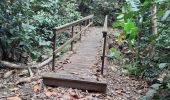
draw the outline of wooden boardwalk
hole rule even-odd
[[[93,28],[93,27],[89,29],[88,34],[87,34],[84,36],[82,36],[82,39],[80,44],[77,50],[76,49],[76,54],[74,54],[69,58],[70,63],[66,64],[64,64],[62,69],[58,69],[56,72],[49,74],[47,74],[47,73],[43,75],[44,81],[44,83],[48,85],[59,86],[63,86],[82,89],[88,90],[92,90],[96,91],[105,92],[106,90],[107,85],[105,79],[100,77],[100,78],[93,74],[97,73],[93,71],[95,71],[95,67],[94,66],[97,61],[97,59],[98,49],[101,44],[101,42],[99,42],[103,39],[102,36],[102,28]]]

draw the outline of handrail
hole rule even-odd
[[[106,45],[106,41],[108,30],[108,15],[106,15],[103,28],[103,32],[102,30],[104,40],[103,47],[103,54],[101,58],[102,62],[101,74],[103,75],[103,72],[105,59]]]
[[[57,49],[53,52],[56,53],[58,53],[59,52],[69,44],[72,42],[84,31],[91,25],[94,23],[92,22],[91,21],[88,25],[79,32],[74,36],[70,39]]]
[[[94,15],[90,15],[88,16],[83,18],[72,22],[70,23],[65,24],[57,27],[53,28],[53,31],[55,31],[59,33],[62,32],[68,28],[72,26],[76,26],[74,25],[79,24],[83,22],[84,21],[89,20],[87,19],[91,19],[95,16]]]
[[[93,24],[92,20],[91,20],[94,16],[95,15],[90,15],[88,16],[83,18],[79,20],[74,21],[70,23],[68,23],[64,25],[62,25],[58,27],[53,28],[53,35],[54,33],[53,40],[53,50],[52,65],[52,70],[56,69],[55,68],[55,60],[56,56],[55,58],[56,53],[60,52],[61,50],[65,48],[68,44],[71,44],[71,50],[73,47],[73,42],[79,35],[80,37],[80,41],[81,39],[81,35],[83,32],[84,31],[91,25]],[[56,48],[56,33],[60,33],[68,29],[69,28],[72,27],[72,33],[71,31],[72,35],[72,38],[67,41],[61,46],[57,49]],[[80,26],[80,32],[79,32],[74,36],[73,37],[74,30],[74,26],[79,24]],[[84,21],[85,21],[86,24],[88,23],[86,21],[89,21],[89,24],[83,29],[81,29],[81,26]],[[51,61],[51,57],[50,60],[48,61]]]

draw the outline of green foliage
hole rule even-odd
[[[161,84],[154,84],[150,87],[149,91],[145,94],[146,95],[142,97],[138,100],[148,100],[152,99],[157,92],[160,88]]]
[[[169,17],[166,17],[166,21],[163,22],[161,21],[158,22],[159,27],[158,28],[158,33],[160,34],[152,34],[151,30],[152,24],[151,25],[151,20],[147,20],[152,18],[150,10],[153,4],[155,3],[159,4],[157,11],[159,14],[158,19],[162,19],[161,18],[166,15],[163,14],[167,11],[167,7],[163,7],[168,5],[167,4],[168,0],[156,0],[155,2],[148,0],[139,0],[141,1],[135,0],[126,0],[127,4],[124,4],[123,8],[122,6],[122,13],[118,15],[117,20],[117,21],[112,24],[113,29],[114,28],[119,27],[123,27],[123,32],[124,30],[125,35],[130,47],[132,47],[133,44],[136,50],[136,57],[134,63],[138,62],[139,63],[135,65],[137,66],[129,69],[131,69],[135,68],[136,69],[140,69],[139,66],[143,68],[151,67],[153,68],[157,66],[162,63],[167,63],[162,61],[161,59],[168,56],[170,54],[168,53],[163,51],[160,51],[160,48],[169,48],[170,45],[169,40],[169,26],[168,22]],[[121,35],[121,34],[122,33],[118,34]],[[164,57],[162,56],[165,55]]]
[[[162,83],[158,84],[154,84],[151,86],[146,94],[139,99],[142,100],[146,100],[150,99],[159,100],[165,100],[169,99],[170,95],[169,92],[170,94],[170,86],[169,88],[170,80],[170,75],[169,74],[165,76]]]
[[[118,59],[119,61],[121,54],[120,56],[120,52],[114,48],[111,48],[109,52],[108,58],[111,60],[116,59]]]
[[[142,67],[138,67],[136,61],[134,64],[132,61],[132,63],[125,65],[124,64],[124,68],[129,72],[129,74],[137,76],[139,76],[142,71],[143,71]]]
[[[112,26],[113,28],[122,27],[126,37],[126,39],[130,45],[129,44],[131,50],[134,50],[135,54],[134,59],[127,64],[126,63],[124,68],[127,69],[130,74],[137,75],[141,75],[145,77],[145,79],[151,82],[156,79],[160,76],[161,71],[168,68],[170,62],[169,58],[170,54],[169,50],[170,50],[170,31],[169,25],[170,17],[170,10],[169,12],[170,7],[169,0],[126,0],[126,4],[122,7],[122,12],[117,17],[117,22],[114,22]],[[146,100],[154,98],[166,98],[170,95],[163,96],[155,95],[157,94],[159,90],[163,90],[163,88],[159,86],[164,86],[165,84],[168,94],[169,88],[169,77],[168,75],[164,77],[164,80],[162,84],[154,84],[149,90],[146,94],[141,100]],[[153,4],[157,4],[157,21],[158,34],[154,34],[152,30],[152,24],[151,20],[153,15],[151,9],[153,9]],[[133,42],[129,42],[130,40],[134,40]],[[118,35],[122,35],[121,33]]]
[[[79,6],[79,10],[82,14],[84,16],[89,15],[89,13],[96,15],[94,17],[94,21],[96,25],[103,25],[104,19],[105,19],[105,15],[106,15],[110,16],[108,18],[108,23],[111,25],[110,21],[111,23],[114,19],[115,20],[116,15],[114,14],[117,13],[118,13],[120,9],[123,4],[124,0],[77,0],[77,2]]]
[[[126,39],[128,39],[129,43],[132,44],[132,43],[135,39],[137,35],[137,28],[135,24],[136,23],[131,20],[133,19],[123,19],[125,20],[120,19],[123,21],[118,21],[112,24],[112,27],[115,28],[120,26],[124,28],[123,29],[126,34]],[[121,35],[120,33],[119,35]]]
[[[17,55],[11,51],[19,50],[23,52],[27,52],[29,56],[30,54],[35,60],[39,57],[41,53],[48,53],[44,50],[47,50],[47,48],[51,48],[52,44],[52,38],[53,34],[52,33],[52,29],[54,26],[58,26],[69,22],[77,19],[81,17],[79,12],[76,11],[77,7],[75,0],[70,0],[66,2],[65,0],[11,0],[13,1],[7,0],[1,0],[0,5],[0,46],[3,52],[2,51],[3,56],[2,59],[8,60],[13,58],[14,57],[12,56]]]

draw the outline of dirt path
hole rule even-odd
[[[23,74],[25,70],[14,70],[14,74],[9,77],[5,79],[3,77],[3,73],[9,71],[8,69],[1,69],[0,72],[0,100],[7,100],[5,99],[14,100],[138,100],[138,99],[147,89],[145,82],[141,81],[137,81],[137,79],[122,74],[117,72],[113,72],[111,67],[114,67],[114,65],[106,66],[104,75],[107,80],[108,85],[108,89],[106,94],[98,93],[89,93],[88,91],[84,91],[76,89],[67,88],[59,87],[54,87],[44,86],[42,83],[42,79],[38,79],[27,81],[29,82],[24,82],[17,84],[17,83],[20,79],[29,78],[29,73]],[[100,73],[101,63],[100,58],[102,50],[102,36],[101,29],[103,28],[99,28],[93,27],[94,28],[90,28],[90,29],[86,35],[82,37],[82,41],[75,44],[73,53],[72,51],[65,53],[63,57],[57,61],[56,72],[65,73],[65,72],[69,73],[73,73],[80,74],[83,76],[87,76],[100,77]],[[34,74],[35,77],[39,76],[42,72],[50,72],[51,68],[51,65],[50,65],[37,70],[33,70]],[[76,70],[76,66],[80,66],[83,68],[78,72],[72,72],[75,70],[70,70],[74,67]],[[89,69],[86,69],[85,66],[89,66]],[[90,74],[85,74],[88,70]],[[80,59],[85,59],[82,61],[78,59]],[[76,65],[73,63],[77,63]]]

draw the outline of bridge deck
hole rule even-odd
[[[97,61],[98,53],[99,53],[98,48],[100,47],[102,38],[102,28],[90,28],[89,33],[85,35],[87,36],[83,36],[80,44],[77,50],[76,49],[76,54],[72,55],[69,60],[71,62],[67,64],[64,64],[62,69],[59,69],[53,73],[49,74],[47,73],[43,74],[44,83],[48,85],[58,86],[62,86],[76,88],[88,90],[92,90],[96,91],[105,92],[107,87],[105,79],[97,76],[94,74],[96,74],[96,70],[95,65]]]

